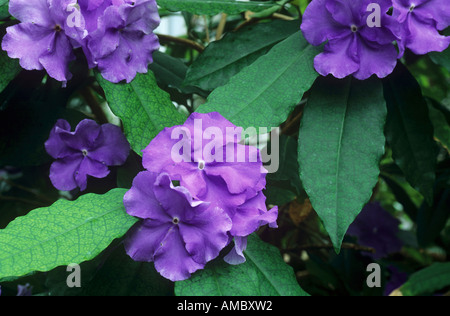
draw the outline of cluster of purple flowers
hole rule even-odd
[[[242,129],[236,127],[217,112],[206,114],[192,114],[182,126],[176,126],[164,129],[149,145],[143,152],[143,165],[146,170],[137,176],[130,191],[125,195],[124,202],[128,214],[144,219],[131,230],[125,243],[127,253],[136,261],[154,262],[157,270],[165,277],[173,281],[185,280],[195,271],[204,267],[206,263],[218,256],[220,251],[234,240],[234,247],[223,259],[230,264],[237,264],[245,262],[244,253],[247,237],[261,226],[267,224],[271,227],[277,227],[276,221],[278,214],[277,206],[268,210],[265,203],[266,199],[262,191],[265,187],[267,173],[263,167],[258,150],[254,147],[240,144]],[[238,155],[246,153],[246,159],[239,159]],[[179,160],[173,149],[184,158]]]
[[[91,68],[97,67],[105,79],[115,83],[125,80],[129,82],[134,79],[137,73],[146,73],[148,64],[152,62],[152,53],[159,48],[158,37],[152,32],[160,23],[157,7],[155,0],[13,0],[9,1],[9,12],[21,22],[8,28],[2,43],[2,49],[6,51],[11,58],[18,58],[22,67],[28,70],[46,70],[49,76],[65,84],[72,76],[69,69],[69,63],[75,59],[74,49],[78,48],[82,49]]]
[[[245,262],[244,252],[247,242],[247,237],[263,225],[277,227],[278,208],[267,209],[263,192],[266,184],[266,173],[258,149],[241,143],[242,128],[238,128],[218,113],[206,114],[193,113],[183,125],[166,128],[154,138],[143,152],[143,165],[146,170],[136,176],[130,190],[124,195],[124,205],[128,214],[143,219],[130,230],[125,241],[125,248],[128,255],[137,261],[153,262],[161,275],[173,281],[188,279],[192,273],[204,267],[206,263],[217,257],[223,248],[235,242],[223,259],[230,264],[239,264]],[[88,176],[102,178],[109,174],[108,166],[122,165],[129,154],[130,146],[119,127],[109,124],[100,125],[87,119],[80,122],[73,133],[68,121],[58,120],[45,144],[47,152],[55,159],[50,169],[50,178],[54,186],[61,190],[86,189]]]
[[[383,78],[393,72],[398,59],[402,57],[406,49],[410,49],[414,53],[420,55],[434,51],[441,52],[450,45],[450,37],[442,36],[439,32],[450,26],[450,7],[447,0],[313,0],[305,11],[301,28],[306,39],[313,45],[319,45],[325,42],[324,52],[315,57],[315,68],[321,75],[325,76],[330,74],[337,78],[342,78],[352,75],[357,79],[364,80],[373,75]],[[394,46],[396,41],[398,49]]]

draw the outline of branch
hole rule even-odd
[[[41,203],[41,202],[34,201],[22,198],[0,195],[0,200],[8,201],[19,202],[28,204],[32,205],[36,207],[45,207],[46,205]]]
[[[335,248],[334,247],[334,246],[330,244],[325,244],[321,245],[304,245],[292,248],[289,248],[284,251],[293,251],[310,250],[331,249]],[[341,245],[341,249],[351,249],[365,252],[374,253],[376,252],[374,248],[359,245],[350,243],[344,243]]]
[[[94,94],[90,87],[86,86],[81,89],[80,88],[80,93],[83,98],[88,105],[99,123],[103,124],[108,123],[108,119],[107,119],[106,115],[100,105],[100,103],[98,99]]]
[[[192,40],[175,37],[167,35],[157,34],[156,34],[159,38],[161,44],[168,43],[175,43],[187,46],[192,48],[196,50],[201,53],[204,51],[205,47],[204,47],[196,42],[192,41]]]

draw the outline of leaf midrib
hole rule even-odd
[[[307,50],[311,49],[312,46],[308,45],[306,45],[306,46],[302,51],[302,53],[297,56],[297,57],[293,59],[293,61],[283,68],[283,71],[279,72],[277,76],[272,80],[268,83],[262,87],[265,87],[257,90],[259,91],[256,96],[255,96],[247,102],[245,107],[240,107],[240,109],[231,116],[230,115],[230,119],[234,118],[240,114],[250,106],[258,99],[262,97],[263,94],[267,92],[267,90],[277,82],[292,66],[298,62],[298,60],[302,59],[304,55]],[[257,61],[250,66],[251,67],[255,67],[260,64]],[[263,58],[267,56],[267,55],[263,56],[261,57]]]
[[[339,178],[340,174],[341,156],[341,152],[343,140],[346,121],[349,105],[350,96],[351,92],[351,80],[349,80],[349,84],[347,86],[347,90],[345,104],[345,109],[343,113],[340,132],[338,144],[338,147],[336,161],[336,175],[335,179],[336,183],[335,188],[335,206],[336,214],[338,213],[339,207],[338,203],[339,199]],[[337,233],[339,228],[338,216],[335,216],[335,229]]]
[[[258,263],[252,255],[251,252],[245,251],[244,252],[246,256],[258,269],[268,281],[270,284],[279,295],[282,296],[281,291],[280,293],[277,287],[273,282],[272,279]]]

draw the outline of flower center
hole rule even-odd
[[[176,225],[178,224],[180,220],[179,219],[178,217],[174,217],[172,220],[172,223]]]
[[[62,30],[61,26],[60,25],[56,25],[54,28],[55,31],[57,32],[61,32]]]
[[[409,9],[410,12],[413,12],[416,6],[414,5],[416,4],[412,4]]]
[[[354,33],[356,33],[358,31],[358,27],[356,25],[352,25],[351,27],[351,31]]]
[[[88,151],[85,149],[84,150],[83,148],[82,153],[85,158],[88,154]]]
[[[200,160],[198,163],[198,168],[199,170],[203,170],[205,168],[205,164],[206,164],[204,160]]]

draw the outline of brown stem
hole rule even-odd
[[[321,245],[305,245],[292,248],[288,249],[285,250],[287,251],[293,251],[310,250],[331,249],[335,248],[334,247],[334,246],[330,244],[325,244]],[[375,249],[373,248],[359,245],[350,243],[344,243],[341,245],[341,249],[351,249],[366,252],[375,253]]]
[[[220,22],[219,23],[216,33],[216,40],[220,40],[223,34],[226,24],[228,15],[224,13],[222,13]]]
[[[103,110],[100,105],[100,101],[98,100],[97,96],[95,96],[92,90],[89,86],[86,86],[81,89],[80,88],[80,93],[83,98],[88,105],[99,123],[102,124],[108,123],[108,120]]]
[[[159,38],[161,44],[168,43],[175,43],[191,47],[201,53],[203,52],[205,48],[201,45],[196,42],[192,41],[192,40],[175,37],[167,35],[157,34],[156,34]]]
[[[292,129],[298,125],[303,115],[304,106],[306,105],[306,100],[304,100],[298,105],[302,108],[300,108],[300,112],[295,115],[295,116],[291,118],[286,122],[285,122],[281,128],[281,134],[289,134],[289,133]],[[298,130],[298,127],[295,129]]]
[[[36,206],[37,207],[44,207],[47,206],[43,204],[43,203],[26,199],[22,198],[7,196],[0,195],[0,200],[9,201],[20,202]]]
[[[34,190],[21,185],[14,182],[8,179],[2,179],[5,183],[12,187],[15,187],[21,190],[32,194],[43,201],[44,202],[53,203],[54,201],[38,193]]]

